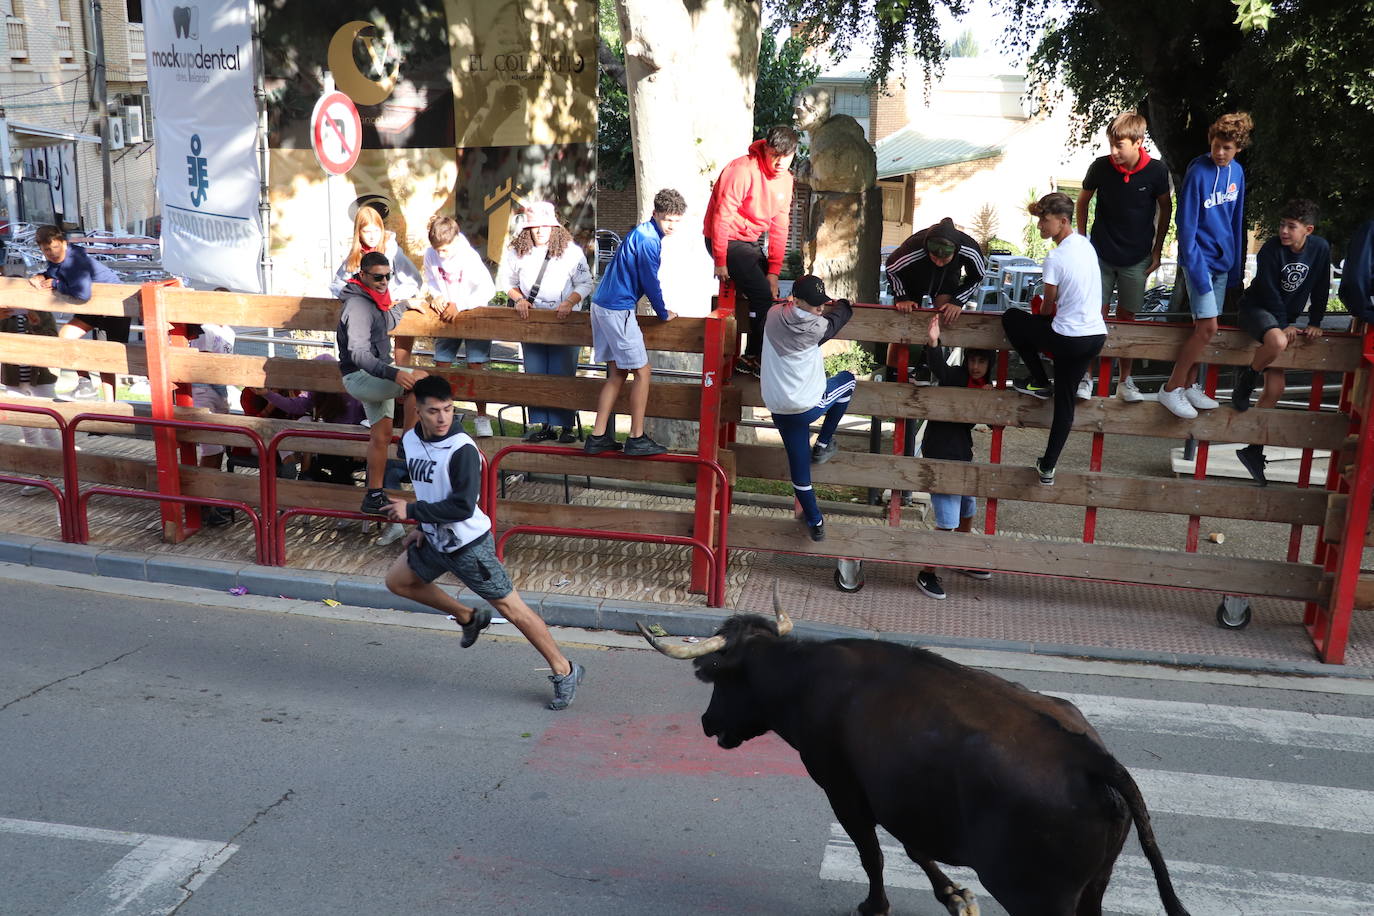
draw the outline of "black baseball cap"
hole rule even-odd
[[[831,300],[824,287],[823,281],[815,275],[806,275],[795,281],[792,290],[792,295],[813,307],[819,307]]]

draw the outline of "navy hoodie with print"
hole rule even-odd
[[[1178,194],[1177,231],[1179,258],[1192,289],[1201,294],[1212,290],[1211,275],[1228,273],[1228,288],[1239,286],[1243,280],[1246,239],[1243,216],[1245,184],[1243,168],[1234,160],[1224,168],[1217,167],[1208,153],[1190,162]]]

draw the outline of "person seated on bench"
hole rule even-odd
[[[1287,201],[1279,217],[1278,236],[1267,240],[1257,255],[1257,274],[1242,298],[1239,320],[1241,328],[1261,344],[1249,364],[1239,371],[1232,396],[1232,407],[1242,413],[1250,408],[1252,394],[1263,376],[1263,390],[1256,405],[1265,409],[1276,406],[1285,389],[1285,370],[1270,366],[1299,335],[1313,339],[1322,335],[1321,326],[1329,296],[1331,272],[1330,246],[1326,240],[1313,234],[1318,207],[1308,199]],[[1262,444],[1255,443],[1237,451],[1237,458],[1261,487],[1267,484]],[[1308,325],[1300,330],[1294,323],[1311,301]]]

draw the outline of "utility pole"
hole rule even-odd
[[[103,16],[101,0],[92,0],[90,5],[92,28],[92,41],[95,53],[94,77],[96,104],[100,117],[102,174],[103,184],[103,219],[105,229],[114,231],[114,221],[113,184],[111,154],[111,137],[108,90],[106,78],[106,57],[103,36]]]

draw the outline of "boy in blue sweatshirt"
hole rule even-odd
[[[1374,312],[1374,270],[1374,220],[1369,220],[1358,226],[1349,242],[1338,295],[1348,312],[1358,321],[1369,321]]]
[[[1179,193],[1176,223],[1180,264],[1194,321],[1194,332],[1183,345],[1172,373],[1159,393],[1159,402],[1181,419],[1196,418],[1198,409],[1213,409],[1219,405],[1196,384],[1198,360],[1216,333],[1227,290],[1241,286],[1246,250],[1246,235],[1243,215],[1245,183],[1243,168],[1233,159],[1247,145],[1253,122],[1247,113],[1223,114],[1209,129],[1210,154],[1197,157],[1188,167]]]
[[[1261,344],[1249,365],[1241,369],[1232,394],[1232,406],[1241,413],[1249,409],[1253,391],[1263,375],[1264,386],[1257,405],[1262,408],[1275,407],[1285,388],[1284,369],[1269,367],[1298,336],[1319,337],[1329,295],[1331,268],[1330,246],[1323,238],[1312,235],[1318,210],[1311,200],[1300,199],[1287,202],[1282,210],[1278,236],[1265,242],[1257,256],[1257,274],[1241,302],[1240,326]],[[1262,445],[1252,444],[1238,451],[1236,456],[1261,486],[1266,485]],[[1300,330],[1294,323],[1311,300],[1308,326]]]
[[[592,435],[585,441],[584,452],[594,454],[621,449],[611,425],[615,403],[624,382],[632,371],[636,375],[630,393],[631,424],[629,437],[624,446],[626,456],[647,456],[660,454],[668,450],[644,434],[644,421],[650,389],[651,370],[641,330],[635,318],[638,299],[647,296],[658,318],[667,322],[677,315],[666,308],[658,276],[663,238],[673,233],[686,210],[685,198],[675,189],[661,189],[655,196],[653,217],[635,228],[621,243],[592,298],[591,318],[595,359],[607,364],[607,377],[598,398],[598,408]]]

